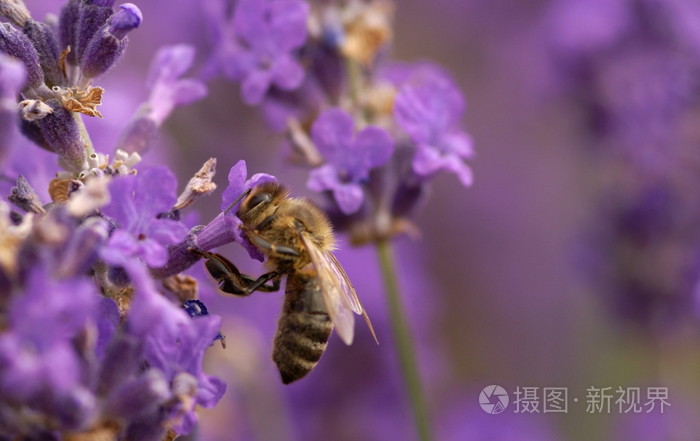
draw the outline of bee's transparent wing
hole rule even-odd
[[[321,250],[308,234],[302,234],[303,242],[318,275],[325,306],[340,338],[348,345],[352,343],[354,335],[354,318],[352,312],[362,314],[376,341],[376,335],[370,321],[359,300],[352,284],[339,262],[331,252]]]

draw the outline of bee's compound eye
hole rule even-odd
[[[260,193],[255,195],[250,199],[249,206],[251,209],[261,204],[261,203],[269,201],[271,199],[271,195],[268,193]]]

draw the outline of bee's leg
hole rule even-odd
[[[246,289],[252,284],[256,282],[256,279],[241,273],[233,263],[221,255],[215,253],[190,249],[190,252],[206,259],[205,266],[210,275],[216,282],[220,290],[225,293],[240,296],[247,296],[251,294],[253,290]]]
[[[290,247],[279,245],[274,244],[265,239],[254,231],[246,230],[246,234],[249,240],[255,245],[267,251],[267,253],[291,257],[296,257],[300,256],[300,252]]]
[[[274,292],[279,290],[280,286],[281,275],[278,273],[273,271],[262,275],[255,280],[251,279],[253,278],[244,274],[243,277],[249,279],[249,285],[245,289],[249,294],[255,291],[268,292]],[[266,281],[267,282],[271,280],[272,281],[270,285],[265,285]]]

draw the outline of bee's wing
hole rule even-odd
[[[362,314],[376,342],[377,339],[373,327],[359,300],[352,284],[344,270],[336,258],[331,252],[321,250],[308,234],[302,234],[303,242],[318,275],[325,306],[340,338],[348,345],[352,343],[354,335],[354,319],[352,312]]]

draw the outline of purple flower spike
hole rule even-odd
[[[221,48],[220,61],[223,71],[233,80],[242,82],[242,92],[244,101],[249,104],[259,104],[270,87],[274,85],[283,90],[294,90],[301,85],[304,75],[303,68],[291,53],[304,44],[307,34],[307,19],[310,7],[304,2],[297,0],[278,0],[274,1],[242,0],[235,10],[233,21],[234,29],[242,44],[227,42],[231,46]]]
[[[128,328],[131,334],[144,341],[144,356],[150,366],[163,372],[167,381],[171,384],[173,389],[177,389],[178,378],[192,378],[193,382],[191,396],[195,404],[205,407],[213,407],[222,397],[226,389],[226,384],[217,378],[206,375],[202,370],[203,353],[218,334],[221,321],[221,317],[209,315],[192,319],[181,309],[172,304],[156,290],[144,269],[131,265],[129,272],[136,288],[136,292],[129,317]],[[179,433],[187,433],[194,427],[189,424],[175,424],[175,430]],[[193,406],[183,412],[187,417],[184,421],[197,422]],[[178,396],[182,391],[173,390]]]
[[[195,51],[192,46],[181,44],[161,48],[156,55],[151,67],[147,84],[147,88],[152,91],[147,101],[141,108],[135,118],[131,121],[121,137],[117,148],[129,152],[137,152],[142,153],[147,150],[158,128],[177,106],[186,105],[205,97],[207,93],[207,88],[201,81],[188,78],[180,78],[190,67],[194,61]]]
[[[186,105],[203,98],[207,93],[207,88],[201,81],[193,79],[180,79],[191,66],[194,60],[195,50],[193,46],[181,44],[161,48],[156,55],[150,71],[147,86],[152,91],[148,101],[151,108],[150,116],[159,126],[165,120],[176,106]]]
[[[16,299],[10,306],[8,316],[8,331],[0,334],[0,396],[14,398],[28,403],[39,394],[48,392],[59,394],[68,393],[79,385],[81,373],[78,360],[74,351],[72,339],[86,324],[93,306],[95,295],[95,289],[87,279],[73,279],[57,280],[41,265],[34,268],[29,278],[24,294]]]
[[[393,151],[393,142],[389,134],[379,127],[369,126],[355,135],[353,119],[348,113],[340,109],[329,109],[319,116],[312,128],[312,137],[318,149],[326,160],[326,164],[312,171],[307,186],[314,191],[330,190],[343,213],[352,214],[360,208],[364,197],[361,183],[366,180],[371,169],[386,164]]]
[[[469,136],[457,127],[465,106],[461,92],[447,75],[437,68],[425,66],[414,73],[400,89],[394,104],[394,113],[397,123],[411,138],[417,146],[417,151],[413,161],[413,171],[422,176],[429,176],[442,169],[454,172],[465,186],[472,185],[472,171],[462,160],[473,156],[472,144]]]
[[[122,227],[114,232],[106,245],[101,251],[101,256],[110,264],[122,266],[135,257],[143,259],[150,267],[161,267],[167,262],[168,256],[167,247],[180,241],[186,236],[187,230],[181,223],[174,220],[156,217],[161,213],[169,211],[176,201],[176,178],[166,167],[155,167],[144,171],[136,176],[127,176],[116,179],[110,184],[111,203],[102,210]]]

